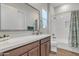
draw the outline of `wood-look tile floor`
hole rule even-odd
[[[54,52],[52,52],[48,55],[51,56],[56,56],[58,55]]]

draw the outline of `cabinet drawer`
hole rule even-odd
[[[50,40],[50,37],[47,37],[41,40],[41,44],[46,42]]]
[[[4,56],[18,56],[22,55],[28,51],[39,45],[39,41],[35,42],[34,42],[24,46],[11,50],[10,51],[4,52]]]
[[[41,45],[41,56],[49,56],[50,50],[50,41],[48,41],[42,44]]]

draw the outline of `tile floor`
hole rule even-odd
[[[52,51],[49,56],[57,56],[56,52],[54,52]]]

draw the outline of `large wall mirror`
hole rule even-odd
[[[39,22],[40,12],[36,9],[30,5],[26,3],[2,3],[0,4],[1,8],[1,14],[0,18],[1,16],[0,23],[1,21],[0,25],[1,23],[0,27],[0,30],[13,30],[11,31],[16,30],[29,30],[27,31],[39,30]]]

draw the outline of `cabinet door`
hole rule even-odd
[[[50,52],[50,41],[49,41],[46,43],[47,47],[46,45],[47,51],[46,55],[48,56]]]
[[[28,52],[29,56],[39,56],[39,47],[37,47],[33,49]]]
[[[3,53],[0,53],[0,56],[3,56]]]
[[[49,44],[50,41],[47,42],[42,44],[41,47],[41,56],[48,56],[50,51],[50,45],[49,47],[50,43]]]
[[[41,56],[45,56],[46,54],[46,43],[43,43],[41,46]]]

